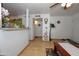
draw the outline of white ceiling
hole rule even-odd
[[[17,15],[21,15],[25,14],[27,7],[30,11],[30,14],[37,14],[46,13],[50,13],[50,15],[55,16],[66,16],[73,15],[79,12],[79,4],[72,4],[72,5],[69,9],[65,10],[62,8],[60,4],[54,7],[50,8],[49,7],[54,4],[56,3],[3,3],[3,7],[9,10],[10,14],[11,15],[16,16]]]

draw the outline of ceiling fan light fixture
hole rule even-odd
[[[61,6],[64,7],[65,7],[66,3],[62,3]]]
[[[66,8],[67,6],[67,8],[71,6],[72,3],[67,3]]]
[[[61,6],[63,7],[67,7],[67,8],[71,6],[73,4],[71,3],[62,3]]]

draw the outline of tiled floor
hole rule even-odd
[[[46,48],[54,48],[54,41],[62,41],[60,40],[52,40],[51,42],[49,41],[50,42],[44,41],[43,42],[41,38],[35,38],[32,42],[31,40],[28,46],[29,47],[26,47],[20,55],[21,56],[46,56]]]

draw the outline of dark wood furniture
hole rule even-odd
[[[54,52],[58,54],[58,55],[65,56],[70,56],[70,54],[60,45],[56,42],[54,44]]]

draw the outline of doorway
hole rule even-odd
[[[34,26],[33,24],[34,30],[34,36],[37,38],[42,38],[42,28],[43,26],[42,22],[42,18],[33,18],[33,22]]]

